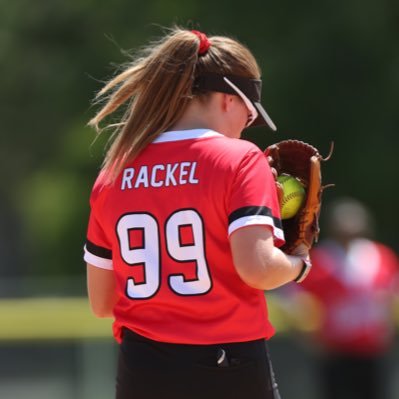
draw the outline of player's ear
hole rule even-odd
[[[225,112],[230,110],[233,104],[233,95],[223,93],[219,93],[222,95],[222,108]]]

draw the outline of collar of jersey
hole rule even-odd
[[[169,131],[160,134],[152,143],[160,143],[177,141],[202,138],[217,137],[223,136],[223,135],[215,131],[207,129],[190,129],[192,130]]]

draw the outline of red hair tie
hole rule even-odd
[[[191,32],[193,33],[199,38],[200,42],[200,46],[198,52],[199,55],[204,55],[208,50],[211,45],[210,41],[209,40],[205,34],[197,30],[192,30]]]

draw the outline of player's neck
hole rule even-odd
[[[221,131],[221,119],[216,106],[212,107],[212,102],[205,103],[197,100],[198,101],[194,100],[190,102],[181,118],[172,126],[168,129],[175,131],[182,130],[203,129],[207,129],[217,131]]]

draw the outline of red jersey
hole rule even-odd
[[[239,228],[251,225],[264,225],[272,230],[276,245],[281,245],[284,241],[274,180],[269,166],[262,152],[253,144],[243,140],[228,138],[216,132],[203,129],[163,133],[131,163],[127,165],[113,185],[104,185],[101,173],[93,188],[90,200],[91,210],[84,259],[88,264],[115,271],[119,299],[114,309],[114,336],[120,343],[122,327],[126,327],[150,339],[172,343],[203,344],[246,341],[270,337],[274,332],[269,320],[263,291],[251,288],[241,280],[234,267],[229,242],[229,235]]]
[[[394,329],[394,322],[392,313],[394,296],[398,288],[399,265],[396,255],[384,245],[364,239],[353,240],[346,251],[332,241],[315,248],[312,253],[313,270],[301,286],[313,293],[324,307],[324,317],[320,335],[321,340],[327,348],[345,353],[360,354],[374,354],[379,353],[387,349],[392,341]]]

